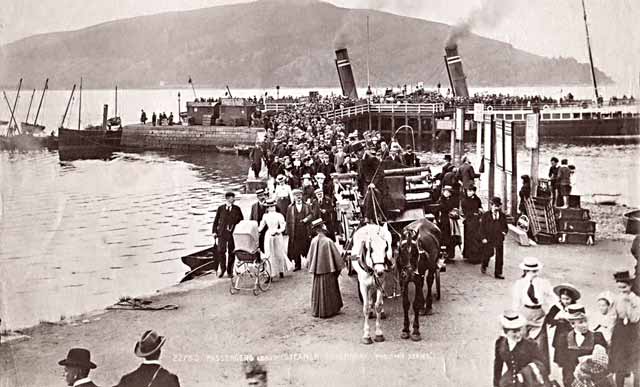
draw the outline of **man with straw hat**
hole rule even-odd
[[[528,386],[532,384],[525,384],[525,377],[523,374],[525,367],[529,367],[534,370],[533,374],[546,381],[548,373],[548,369],[542,364],[543,357],[536,343],[525,337],[525,331],[527,323],[526,319],[516,311],[505,311],[500,317],[500,322],[502,327],[503,333],[496,341],[495,345],[494,368],[493,387]],[[504,366],[508,369],[503,373]]]
[[[89,350],[82,348],[73,348],[70,349],[66,358],[58,362],[59,365],[64,366],[65,379],[68,386],[80,387],[97,387],[91,380],[89,377],[90,370],[97,367],[90,359],[91,355]]]
[[[312,221],[311,226],[316,235],[311,242],[308,257],[310,262],[308,271],[314,275],[311,301],[312,315],[315,317],[326,318],[331,317],[337,314],[343,305],[338,281],[338,277],[344,265],[343,260],[334,242],[326,236],[327,232],[324,222],[320,217]]]
[[[161,348],[167,339],[163,336],[159,336],[154,330],[149,330],[144,333],[139,341],[135,345],[134,352],[136,356],[144,359],[142,365],[137,369],[128,374],[123,376],[116,387],[180,387],[178,377],[162,367],[159,361],[161,353]]]

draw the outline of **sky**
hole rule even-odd
[[[548,57],[573,57],[582,63],[588,61],[581,0],[326,0],[334,5],[347,8],[368,8],[427,20],[453,24],[469,21],[473,33],[507,42],[517,48]],[[244,0],[9,0],[0,0],[0,44],[4,44],[35,34],[58,31],[74,30],[116,19],[174,11],[187,10],[248,1]],[[587,8],[590,34],[595,65],[611,76],[622,86],[637,90],[640,86],[640,0],[584,0]],[[279,1],[310,1],[306,0],[274,0]]]

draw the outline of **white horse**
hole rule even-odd
[[[368,320],[375,303],[376,325],[374,341],[381,342],[385,340],[381,327],[381,318],[384,318],[383,303],[384,276],[391,263],[392,255],[392,237],[387,225],[381,226],[374,224],[367,224],[358,229],[353,233],[351,254],[353,267],[358,276],[359,290],[363,300],[364,332],[361,343],[372,344]]]

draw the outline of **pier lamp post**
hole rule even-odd
[[[181,95],[179,91],[178,93],[178,117],[180,117],[181,109]]]
[[[372,92],[369,84],[366,92],[367,98],[368,123],[368,131],[371,132],[372,123],[370,107],[371,99]]]
[[[277,96],[277,100],[279,100],[279,94],[280,86],[278,85],[276,86]]]

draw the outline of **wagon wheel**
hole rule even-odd
[[[271,284],[271,266],[269,260],[265,260],[260,267],[260,270],[258,274],[257,284],[260,290],[264,291],[268,290]],[[257,290],[258,289],[254,289],[254,295]]]
[[[441,287],[440,272],[440,268],[438,268],[435,272],[436,295],[435,296],[438,301],[441,299]]]

